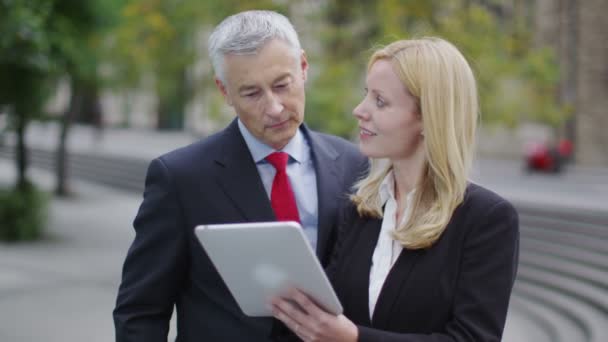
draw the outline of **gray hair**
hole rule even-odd
[[[301,51],[301,47],[297,32],[287,17],[276,12],[263,10],[253,10],[241,12],[226,18],[216,27],[209,37],[208,46],[209,56],[216,76],[221,82],[225,82],[224,56],[228,54],[243,55],[255,54],[268,42],[273,39],[280,39],[284,41],[292,47],[297,57]]]

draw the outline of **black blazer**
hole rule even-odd
[[[496,194],[475,184],[469,184],[463,202],[455,211],[444,233],[432,247],[422,250],[403,250],[390,271],[380,293],[373,316],[370,321],[368,299],[369,277],[372,257],[381,227],[381,219],[360,218],[353,204],[349,204],[344,211],[335,255],[327,271],[344,308],[346,316],[359,326],[360,341],[500,341],[505,322],[509,299],[517,270],[519,238],[518,215],[511,204]]]
[[[243,314],[194,235],[194,227],[200,224],[239,222],[272,221],[275,217],[255,164],[235,120],[225,130],[196,143],[164,155],[152,161],[148,170],[143,200],[134,222],[136,234],[125,261],[114,316],[117,342],[140,341],[145,342],[166,341],[172,310],[176,307],[178,341],[268,341],[273,320],[269,318],[251,318]],[[313,132],[302,126],[302,130],[310,146],[316,173],[319,211],[317,253],[323,264],[327,263],[337,235],[337,207],[340,200],[367,166],[367,160],[359,154],[355,146],[343,139]],[[235,262],[238,262],[238,250],[234,250]]]

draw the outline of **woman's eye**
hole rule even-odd
[[[386,104],[383,99],[379,96],[377,97],[376,98],[376,103],[377,107],[381,108],[385,106]]]

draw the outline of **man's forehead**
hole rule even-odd
[[[243,58],[245,56],[231,56],[226,59],[225,68],[226,81],[234,88],[238,88],[250,86],[255,86],[259,84],[271,84],[296,75],[299,71],[299,64],[295,58],[291,56],[283,56],[283,60],[272,60],[273,58],[266,60]]]
[[[280,56],[284,58],[291,57],[296,57],[300,51],[298,51],[288,43],[283,41],[279,39],[272,39],[267,41],[257,49],[250,49],[240,52],[228,52],[223,55],[226,60],[236,59],[237,60],[244,60],[255,59],[261,56],[274,55]]]

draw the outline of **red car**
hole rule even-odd
[[[555,146],[549,146],[548,144],[538,143],[532,144],[527,147],[525,153],[525,162],[526,170],[531,171],[536,171],[557,173],[561,171],[564,163],[570,160],[573,148],[572,144],[569,140],[563,139]]]

